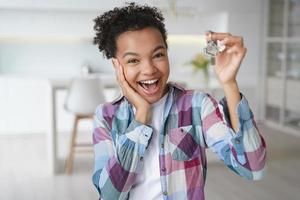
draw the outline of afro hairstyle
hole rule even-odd
[[[120,8],[116,7],[112,10],[105,12],[99,16],[94,19],[94,28],[96,35],[93,40],[93,44],[97,45],[100,52],[103,52],[103,55],[108,59],[116,56],[117,47],[116,46],[116,41],[118,36],[125,32],[130,31],[140,30],[149,27],[155,28],[159,30],[165,43],[166,47],[168,47],[167,42],[167,34],[164,23],[164,18],[161,12],[155,7],[151,7],[147,5],[141,6],[137,5],[133,2],[125,6]]]

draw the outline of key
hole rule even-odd
[[[212,32],[210,31],[208,38],[207,44],[205,48],[203,50],[205,55],[211,58],[211,64],[214,65],[215,63],[215,57],[220,53],[226,49],[225,45],[222,45],[220,41],[219,40],[215,41],[214,42],[211,38],[211,34]]]
[[[205,56],[206,55],[210,57],[215,57],[219,52],[218,45],[217,47],[217,42],[215,41],[210,40],[207,42],[207,46],[204,49]]]

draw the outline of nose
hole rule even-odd
[[[145,61],[142,66],[142,70],[141,71],[143,75],[152,75],[156,73],[157,72],[157,68],[156,67],[152,61]]]

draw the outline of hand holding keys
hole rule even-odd
[[[205,33],[205,38],[207,42],[207,46],[204,48],[204,52],[211,60],[211,65],[213,65],[214,69],[221,84],[226,84],[231,83],[236,81],[236,76],[245,55],[246,55],[247,49],[244,45],[244,41],[243,37],[230,34],[231,33],[223,33],[209,31]]]

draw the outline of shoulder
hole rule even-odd
[[[174,89],[174,97],[175,97],[174,101],[176,102],[177,106],[192,107],[198,107],[202,104],[203,100],[209,99],[212,98],[209,94],[202,91],[195,90],[191,89],[187,89],[187,88],[179,84],[175,83],[171,83]]]
[[[112,101],[113,102],[106,102],[101,104],[96,107],[94,115],[94,120],[99,121],[97,122],[101,121],[106,124],[110,128],[112,128],[112,123],[118,109],[121,103],[121,101],[120,101],[116,103]]]
[[[116,98],[111,101],[102,103],[103,104],[98,105],[96,109],[96,113],[98,113],[98,115],[112,116],[116,111],[117,109],[120,105],[125,100],[124,96],[120,93]]]

